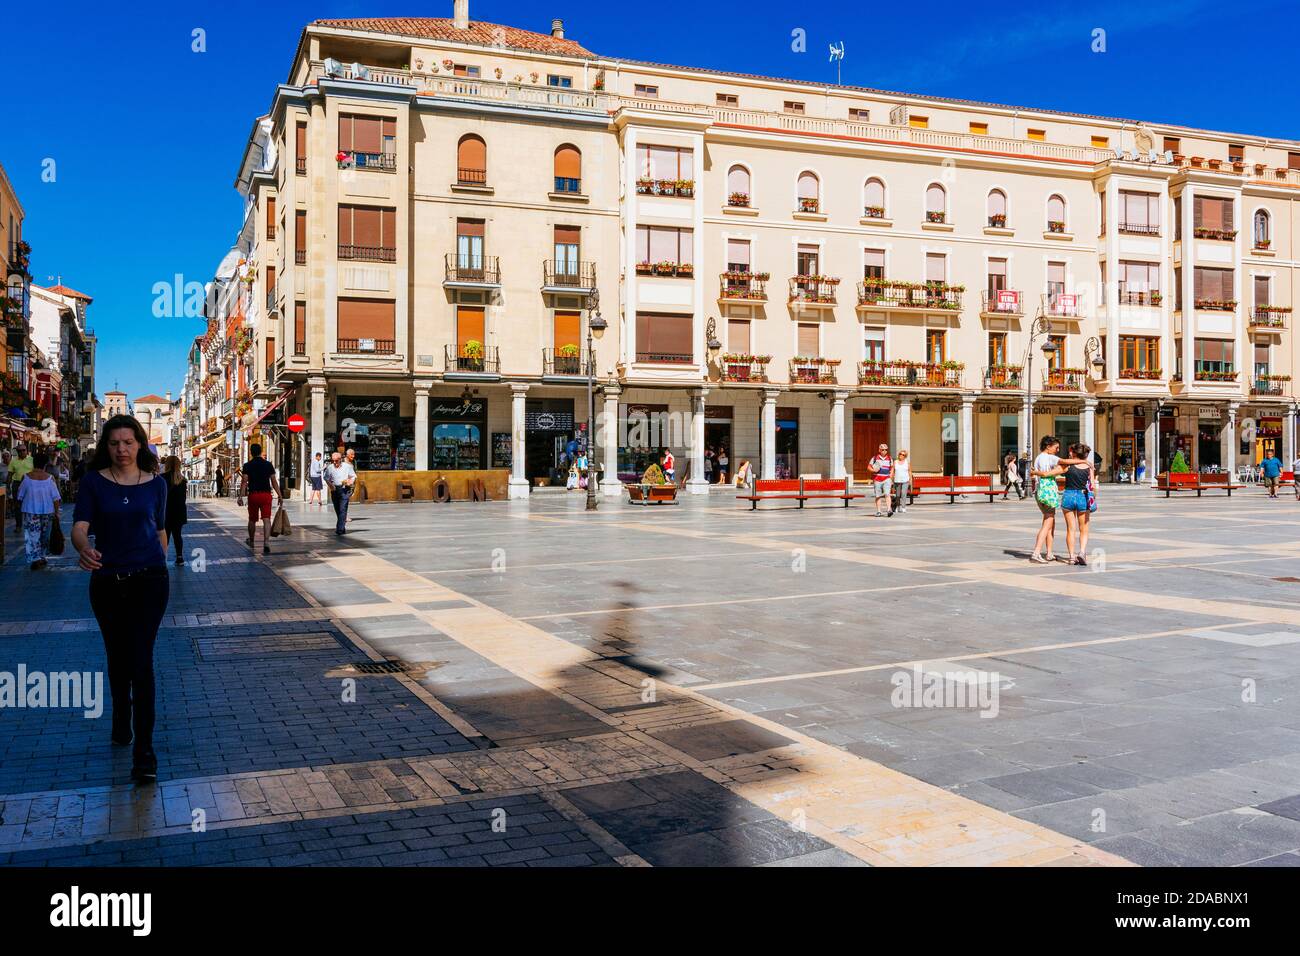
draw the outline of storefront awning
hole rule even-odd
[[[197,450],[205,450],[225,441],[225,432],[218,432],[217,434],[208,439],[195,443],[191,448]]]
[[[287,402],[296,393],[296,386],[288,389],[268,406],[264,409],[262,413],[251,426],[244,430],[246,434],[256,430],[268,416]]]

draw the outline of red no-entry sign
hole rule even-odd
[[[295,433],[302,432],[306,426],[305,418],[299,414],[295,414],[288,417],[286,424],[289,431]]]

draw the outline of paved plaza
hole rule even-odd
[[[157,643],[159,783],[131,785],[129,753],[109,746],[109,722],[70,708],[0,709],[0,864],[21,865],[1269,865],[1300,864],[1300,503],[1247,489],[1231,497],[1166,499],[1147,489],[1103,487],[1089,568],[1026,561],[1039,515],[1031,502],[924,503],[888,520],[868,506],[742,509],[728,493],[686,497],[678,507],[638,508],[614,498],[589,515],[580,495],[535,495],[529,502],[357,504],[349,536],[335,537],[330,512],[290,503],[295,530],[267,559],[246,549],[242,514],[229,499],[196,502],[184,541],[195,559],[173,574],[171,604]],[[7,561],[0,573],[0,671],[101,671],[102,645],[73,556],[55,559],[44,573],[29,573],[9,521]]]

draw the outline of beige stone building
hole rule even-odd
[[[1161,468],[1180,450],[1195,469],[1237,468],[1275,444],[1288,462],[1294,456],[1293,307],[1300,190],[1300,141],[613,59],[583,48],[555,20],[549,33],[471,21],[459,2],[452,18],[318,20],[303,30],[289,75],[252,135],[239,180],[251,199],[257,410],[277,401],[309,422],[295,459],[348,440],[367,468],[512,468],[512,494],[547,476],[587,419],[587,362],[598,386],[595,460],[612,476],[639,473],[660,445],[671,445],[701,491],[704,446],[726,446],[733,468],[747,458],[763,474],[861,477],[878,441],[910,449],[916,473],[997,473],[1002,457],[1048,432],[1095,447],[1107,478],[1129,474],[1139,458]],[[608,328],[589,356],[585,339],[595,295]],[[639,427],[662,411],[663,433]]]

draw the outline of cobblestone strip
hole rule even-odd
[[[451,755],[225,775],[170,781],[148,789],[128,785],[14,795],[0,798],[0,853],[192,832],[198,818],[208,830],[500,798],[536,792],[550,798],[554,791],[637,778],[685,769],[655,747],[640,744],[626,735],[616,733],[558,742]],[[593,840],[611,849],[611,856],[640,860],[564,800],[552,804],[593,835]]]

